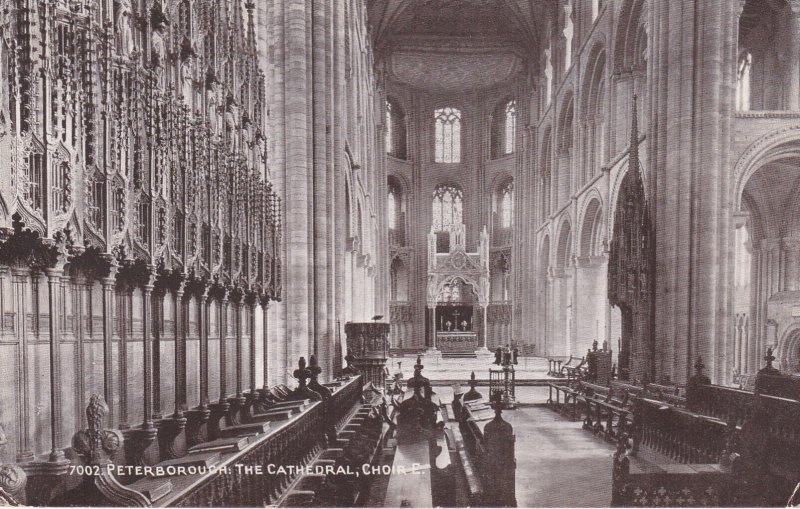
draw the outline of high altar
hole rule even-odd
[[[429,349],[446,353],[475,353],[489,354],[486,348],[487,326],[487,309],[489,301],[489,237],[486,227],[481,231],[477,253],[467,253],[465,246],[465,228],[463,224],[446,233],[449,237],[446,248],[442,250],[442,243],[437,241],[437,234],[432,230],[428,236],[428,278],[427,293],[428,345]]]

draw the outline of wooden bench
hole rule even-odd
[[[612,440],[625,430],[628,423],[629,405],[629,392],[623,388],[606,387],[590,383],[584,382],[584,399],[586,410],[583,426],[586,430],[602,435],[608,440]]]
[[[547,401],[548,406],[555,411],[559,412],[563,415],[568,409],[571,410],[571,416],[572,420],[578,419],[579,415],[578,405],[583,393],[583,389],[580,382],[569,384],[550,382],[548,383],[549,391],[549,397]],[[563,402],[560,398],[563,393]],[[555,399],[552,398],[555,391]]]
[[[686,406],[685,387],[674,385],[660,384],[654,383],[650,383],[645,386],[645,392],[650,398],[669,403],[676,406]]]

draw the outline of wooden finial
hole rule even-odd
[[[83,456],[87,465],[102,465],[110,462],[111,457],[122,445],[122,436],[117,430],[103,430],[103,421],[108,411],[108,406],[101,396],[93,394],[90,398],[86,411],[88,428],[77,432],[72,438],[72,448],[78,455]]]
[[[696,363],[694,365],[695,370],[697,376],[702,376],[705,368],[705,366],[702,360],[702,357],[698,356]]]
[[[305,357],[301,356],[298,362],[298,368],[293,373],[294,378],[298,380],[300,388],[306,388],[307,380],[311,378],[312,374],[310,370],[306,366],[306,362]]]
[[[773,368],[773,362],[776,358],[773,354],[773,349],[770,347],[768,347],[767,350],[764,360],[767,364],[766,368]]]

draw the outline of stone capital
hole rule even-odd
[[[11,274],[16,283],[20,278],[27,278],[31,273],[30,268],[26,266],[12,266],[11,269]]]
[[[761,240],[760,249],[763,251],[770,251],[778,249],[780,246],[780,239],[776,238],[766,238]]]
[[[44,269],[44,271],[48,278],[52,282],[60,282],[61,277],[63,276],[64,272],[63,268],[57,267],[52,267]]]
[[[734,213],[733,217],[734,223],[734,227],[737,229],[741,228],[745,226],[749,223],[750,219],[750,213],[745,211],[741,211]]]

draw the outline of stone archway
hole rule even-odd
[[[781,370],[790,374],[800,374],[800,326],[796,326],[787,332],[780,344],[779,353],[779,363]]]
[[[755,373],[762,365],[761,359],[767,346],[775,344],[774,330],[790,330],[793,318],[787,309],[800,305],[800,199],[800,129],[793,128],[767,134],[749,146],[741,155],[734,169],[734,212],[732,224],[731,248],[734,255],[729,277],[732,304],[736,314],[730,324],[733,334],[732,370],[744,373]],[[778,351],[779,362],[793,365],[785,343],[781,342]],[[746,329],[740,333],[737,320],[746,317]],[[775,322],[775,329],[770,333],[770,321]]]

